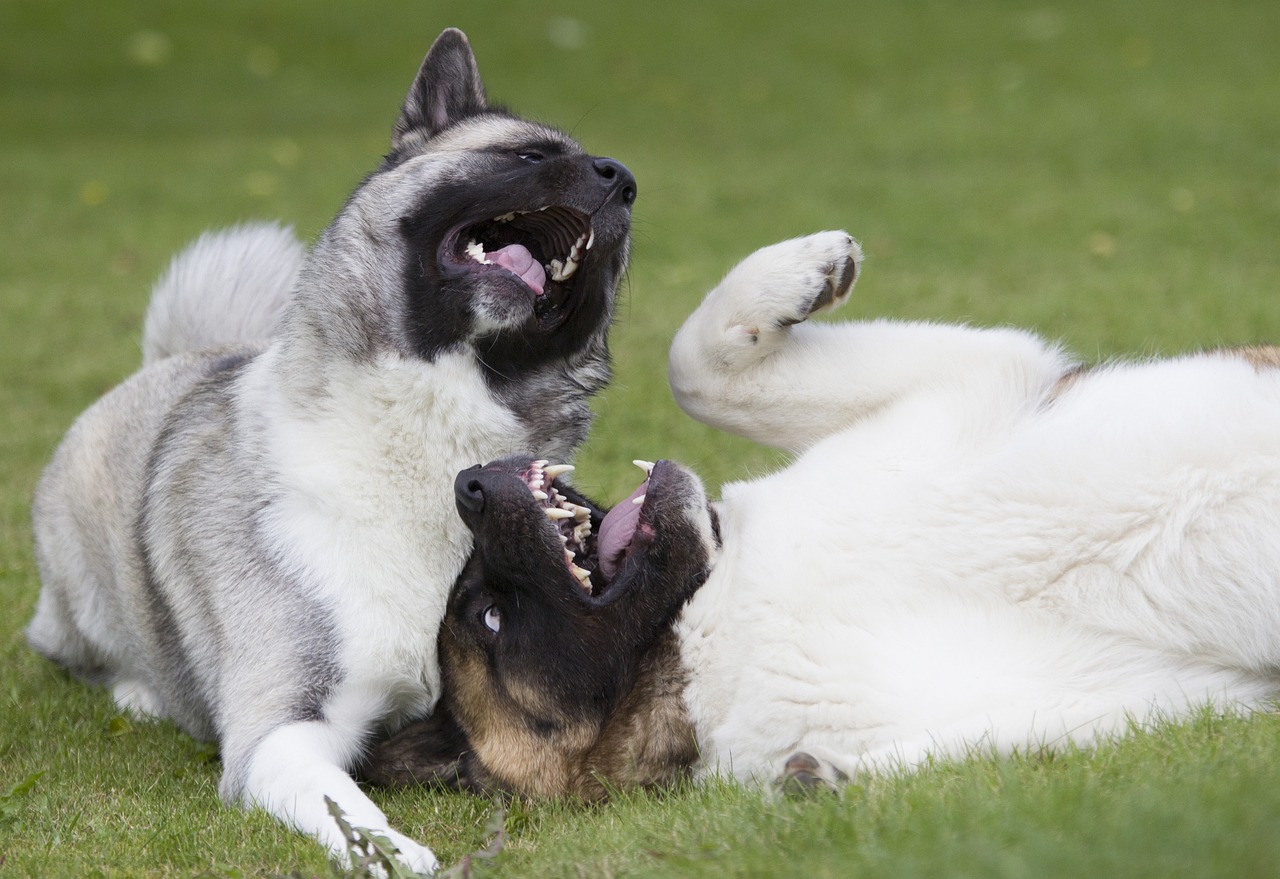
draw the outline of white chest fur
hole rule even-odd
[[[388,357],[375,364],[352,364],[328,378],[324,397],[308,409],[278,404],[258,410],[284,413],[266,425],[269,453],[281,475],[282,495],[266,524],[302,575],[318,584],[322,601],[328,602],[341,645],[339,661],[352,698],[381,700],[392,720],[423,713],[440,693],[435,640],[448,594],[470,551],[470,535],[454,510],[453,483],[458,470],[525,448],[529,441],[515,416],[491,397],[471,356],[444,355],[430,365]]]

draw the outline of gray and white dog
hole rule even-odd
[[[447,596],[471,549],[471,535],[454,510],[453,477],[463,467],[521,450],[562,461],[584,439],[591,416],[587,401],[610,377],[606,336],[627,254],[635,179],[619,162],[586,154],[568,135],[488,105],[470,46],[461,31],[447,30],[435,41],[410,89],[384,162],[362,182],[308,255],[285,229],[257,225],[205,237],[179,256],[157,286],[147,318],[144,368],[85,412],[69,432],[38,486],[32,515],[43,588],[27,637],[38,652],[112,691],[118,704],[137,713],[171,718],[194,736],[219,742],[224,768],[219,791],[229,801],[258,806],[341,853],[346,844],[324,801],[335,800],[351,823],[387,835],[418,871],[436,867],[432,851],[396,832],[348,774],[371,735],[429,713],[440,692],[435,639]]]

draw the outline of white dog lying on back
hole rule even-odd
[[[1280,364],[1275,348],[1238,349],[1157,362],[1083,369],[1057,348],[1026,332],[885,321],[824,325],[803,322],[815,309],[841,303],[852,283],[860,251],[845,233],[824,233],[763,248],[734,269],[684,325],[671,348],[670,381],[681,407],[703,422],[799,453],[794,464],[771,476],[730,486],[710,505],[696,476],[667,461],[651,467],[645,486],[607,515],[531,461],[507,459],[459,475],[458,506],[475,536],[475,555],[452,594],[440,645],[450,723],[438,717],[383,746],[375,759],[385,780],[435,776],[541,794],[600,795],[603,785],[660,782],[691,767],[748,778],[831,779],[985,747],[1003,753],[1028,745],[1094,741],[1138,721],[1185,716],[1195,705],[1256,706],[1280,693]],[[589,510],[593,537],[567,536],[571,568],[560,556],[558,507],[577,513]],[[590,592],[578,588],[583,568],[590,571]]]

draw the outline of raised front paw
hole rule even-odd
[[[785,241],[760,249],[748,257],[730,273],[716,292],[729,310],[730,333],[754,344],[763,336],[800,322],[819,311],[834,309],[847,301],[858,272],[862,253],[856,242],[844,231],[828,231]]]

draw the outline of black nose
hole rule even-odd
[[[601,179],[602,185],[620,198],[624,204],[629,205],[635,201],[637,193],[636,182],[634,176],[622,163],[610,158],[596,158],[593,163],[593,167]]]
[[[455,490],[456,502],[460,510],[466,510],[478,514],[484,510],[485,498],[483,487],[477,476],[478,467],[474,467],[459,473],[455,480]]]

